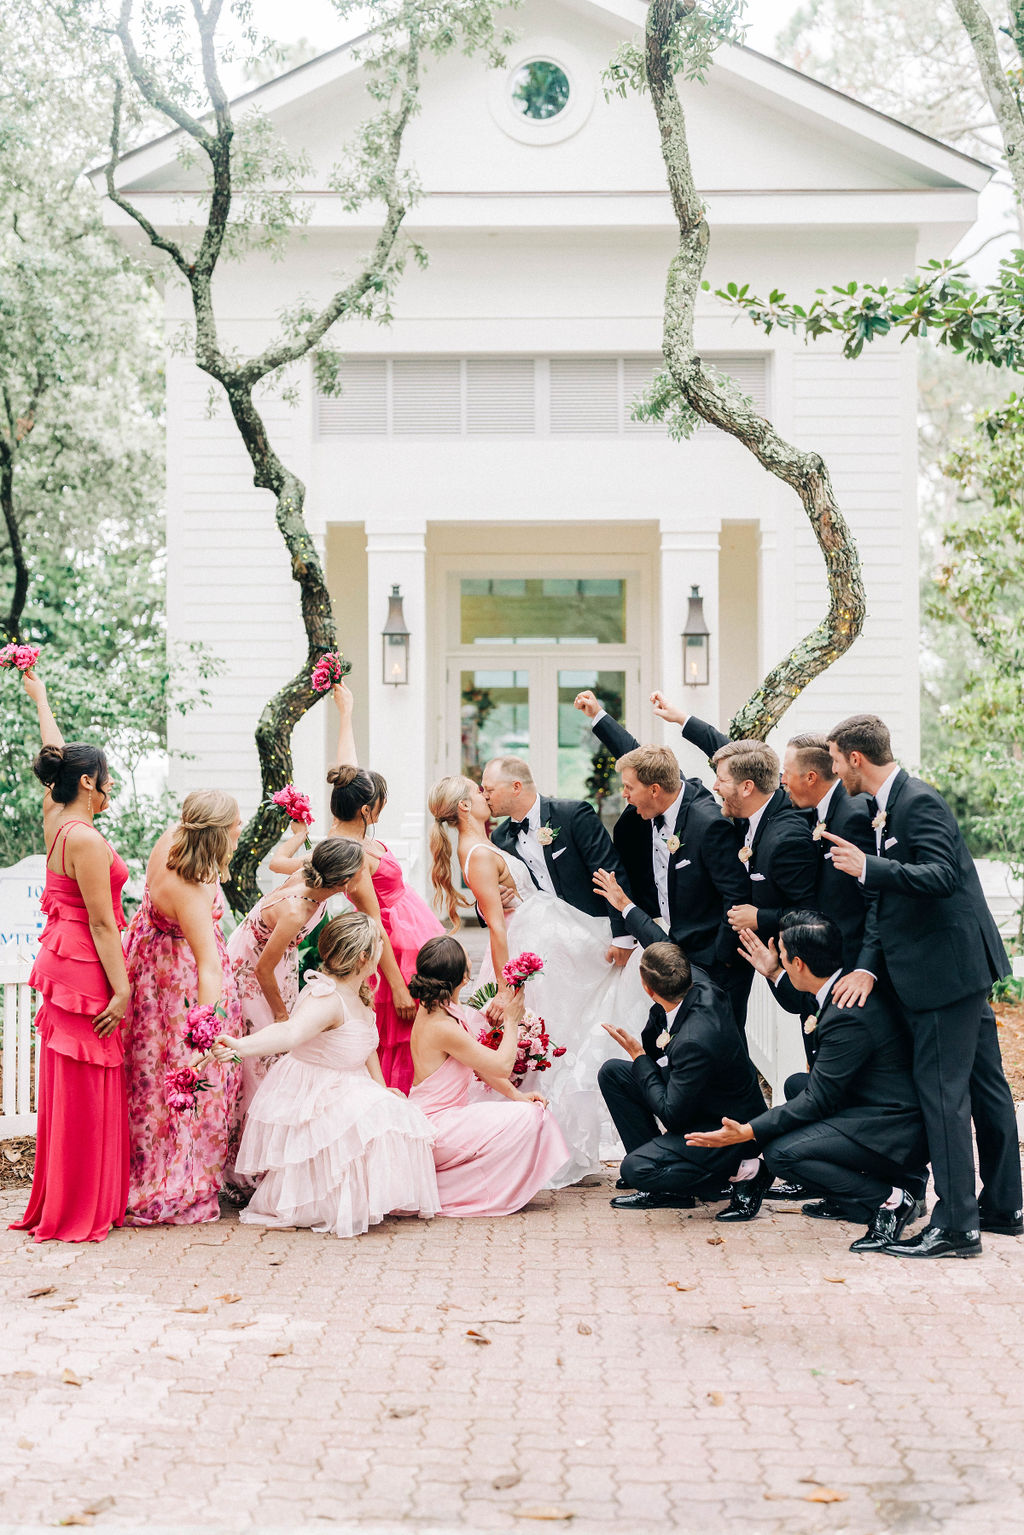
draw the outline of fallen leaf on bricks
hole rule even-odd
[[[81,1387],[82,1383],[81,1379],[70,1369],[67,1368],[63,1370],[61,1377],[61,1382],[67,1385],[77,1387]]]
[[[847,1385],[851,1385],[859,1383],[859,1378],[837,1378],[837,1383]]]
[[[107,1511],[114,1506],[115,1501],[114,1497],[109,1495],[100,1498],[86,1507],[83,1511],[86,1515],[95,1516]]]
[[[472,1342],[479,1345],[487,1345],[492,1342],[489,1338],[473,1329],[468,1329],[465,1335]]]
[[[256,1325],[255,1320],[249,1321],[239,1321],[228,1324],[228,1330],[243,1330]]]
[[[721,1236],[713,1236],[713,1237],[706,1239],[707,1243],[714,1246],[720,1245],[724,1245],[725,1239]]]
[[[232,1292],[227,1292],[214,1298],[222,1301],[226,1304],[233,1304],[238,1302],[243,1298],[240,1294]]]
[[[404,1407],[393,1407],[388,1409],[387,1416],[392,1419],[403,1419],[408,1418],[416,1414],[419,1409],[415,1406],[408,1406]]]
[[[271,1350],[268,1357],[273,1358],[277,1358],[289,1356],[293,1353],[293,1344],[289,1342],[281,1345],[275,1349]]]
[[[83,1512],[81,1513],[74,1513],[58,1521],[59,1526],[63,1527],[72,1526],[91,1526],[93,1523],[93,1517]]]
[[[276,1259],[268,1261],[268,1266],[281,1266],[285,1260],[281,1259]]]
[[[696,1290],[698,1287],[695,1285],[684,1284],[677,1281],[670,1281],[667,1286],[681,1292],[688,1292]]]
[[[71,1309],[76,1309],[76,1303],[73,1301],[67,1301],[49,1306],[45,1309],[52,1311],[62,1312]]]
[[[396,1333],[401,1334],[407,1330],[402,1326],[389,1324],[374,1324],[376,1329],[382,1331],[390,1333]]]
[[[845,1284],[846,1280],[845,1277],[837,1276],[827,1276],[823,1276],[825,1282],[836,1284]]]
[[[56,1293],[56,1286],[50,1285],[51,1286],[40,1287],[29,1291],[26,1298],[37,1298]]]
[[[804,1496],[804,1501],[827,1504],[839,1502],[848,1500],[849,1495],[844,1492],[825,1487],[819,1487]]]
[[[176,1308],[176,1312],[180,1314],[207,1314],[209,1307],[205,1305],[192,1305],[194,1306],[184,1305]]]
[[[491,1485],[496,1490],[505,1490],[515,1486],[522,1480],[521,1473],[515,1472],[508,1472],[495,1477],[492,1481]]]
[[[557,1367],[564,1367],[564,1361],[561,1356],[556,1356],[555,1363]]]
[[[555,1506],[538,1506],[513,1510],[514,1517],[528,1519],[544,1521],[570,1521],[574,1516],[574,1512]]]
[[[592,1334],[592,1328],[586,1323],[581,1320],[578,1324],[577,1329],[578,1334],[586,1336]]]
[[[23,1437],[18,1439],[17,1444],[17,1448],[24,1450],[32,1450],[35,1446],[35,1442]]]
[[[741,1309],[756,1309],[756,1303],[747,1303],[742,1305],[741,1304]]]
[[[707,1400],[710,1405],[715,1406],[721,1406],[725,1405],[725,1396],[721,1391],[715,1390],[707,1392]]]

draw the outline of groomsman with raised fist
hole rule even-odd
[[[910,1258],[971,1257],[981,1254],[981,1230],[1017,1236],[1024,1233],[1019,1152],[1013,1101],[1002,1070],[994,1017],[987,1001],[990,987],[1011,970],[996,926],[987,906],[974,864],[950,808],[932,786],[907,774],[893,759],[888,728],[874,715],[857,715],[840,722],[828,736],[836,770],[851,795],[867,791],[876,843],[872,854],[828,831],[825,835],[833,846],[833,866],[863,887],[868,900],[866,932],[869,968],[885,977],[900,1003],[912,1035],[914,1079],[923,1110],[937,1198],[928,1228],[908,1241],[895,1241],[885,1251]],[[979,1208],[971,1134],[973,1117],[983,1184]]]

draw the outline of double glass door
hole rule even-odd
[[[449,686],[457,695],[461,770],[478,782],[486,764],[494,756],[515,755],[528,759],[540,791],[556,796],[589,800],[609,825],[623,808],[613,758],[592,733],[588,718],[572,706],[579,691],[590,689],[615,719],[636,718],[639,687],[639,665],[634,659],[601,657],[599,670],[594,667],[593,651],[573,658],[560,645],[558,655],[493,654],[454,659],[449,668]]]

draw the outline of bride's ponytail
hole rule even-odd
[[[435,907],[443,907],[453,928],[459,927],[461,908],[472,908],[472,903],[455,888],[452,876],[452,846],[446,827],[458,825],[458,805],[466,798],[467,780],[463,775],[449,775],[438,781],[431,789],[428,796],[428,808],[433,818],[429,836],[429,844],[432,857],[431,880],[435,890]]]

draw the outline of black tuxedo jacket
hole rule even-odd
[[[865,939],[868,968],[878,973],[882,965],[900,1002],[911,1012],[939,1008],[988,989],[998,979],[1008,974],[1010,967],[1002,941],[983,894],[975,866],[952,812],[942,797],[932,786],[899,770],[888,798],[881,853],[867,857],[864,888],[868,900]]]
[[[757,933],[764,939],[778,936],[781,915],[788,909],[815,909],[816,890],[819,871],[819,857],[806,814],[792,806],[784,790],[778,788],[767,803],[759,821],[752,846],[752,856],[746,864],[748,888],[743,901],[758,908]],[[710,757],[731,739],[708,723],[690,716],[683,727],[683,736]],[[737,827],[734,834],[737,857],[744,840]]]
[[[738,859],[733,824],[723,817],[717,802],[699,779],[684,779],[685,794],[673,827],[666,829],[679,838],[680,848],[669,856],[668,893],[670,930],[667,936],[657,922],[660,912],[653,869],[652,822],[643,818],[632,806],[627,806],[614,827],[613,840],[628,874],[635,907],[625,917],[626,930],[645,947],[668,937],[685,951],[692,963],[706,967],[716,962],[746,965],[737,954],[738,941],[724,916],[731,906],[749,900],[749,879]],[[606,715],[592,727],[599,740],[619,758],[639,744],[623,726]]]
[[[625,934],[625,925],[620,913],[605,902],[593,888],[593,875],[600,867],[613,872],[623,888],[630,891],[628,876],[606,830],[592,807],[585,801],[550,798],[540,795],[540,826],[549,825],[558,835],[542,850],[556,894],[569,904],[591,916],[610,917],[614,935]],[[491,840],[503,852],[517,857],[517,837],[511,832],[511,819],[505,819],[493,830]]]
[[[833,845],[822,839],[816,844],[818,860],[813,908],[829,917],[839,928],[843,942],[843,969],[870,968],[864,942],[866,903],[863,887],[855,880],[834,868],[830,855]],[[826,829],[870,853],[875,851],[875,835],[871,826],[866,795],[849,796],[842,782],[836,782],[825,819]],[[815,811],[808,813],[808,822],[813,831],[817,815]]]
[[[695,968],[692,984],[675,1015],[670,1042],[660,1049],[655,1042],[665,1026],[665,1015],[659,1005],[653,1008],[641,1039],[646,1051],[633,1062],[633,1070],[648,1107],[670,1133],[683,1134],[687,1131],[719,1127],[723,1116],[746,1121],[765,1112],[765,1103],[741,1033],[737,1028],[728,1001],[703,972]],[[658,1066],[658,1058],[667,1058],[666,1066]]]
[[[827,999],[812,1034],[813,1056],[806,1087],[797,1096],[765,1112],[750,1122],[758,1143],[762,1145],[789,1132],[826,1119],[850,1139],[904,1166],[919,1166],[928,1159],[923,1119],[911,1072],[912,1048],[909,1035],[889,1003],[876,989],[861,1007],[840,1008]]]

